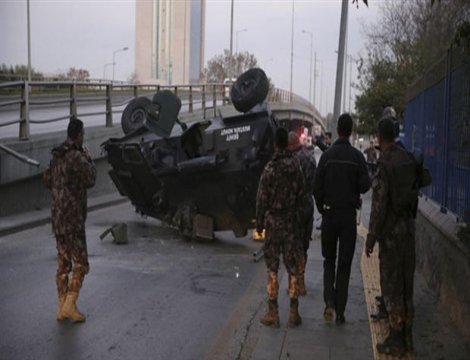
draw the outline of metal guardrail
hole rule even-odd
[[[19,105],[19,118],[0,123],[0,128],[19,123],[19,140],[26,140],[30,139],[30,124],[42,124],[60,121],[74,117],[83,117],[97,115],[105,115],[105,124],[108,128],[113,126],[113,113],[121,112],[112,109],[126,104],[141,93],[156,92],[165,89],[170,90],[177,94],[185,94],[188,98],[182,103],[188,107],[188,112],[192,113],[198,104],[205,112],[206,108],[213,108],[215,117],[218,104],[226,105],[229,101],[225,84],[208,84],[174,85],[170,86],[142,84],[137,85],[93,82],[65,82],[20,81],[14,82],[0,83],[0,98],[14,95],[16,93],[17,98],[0,101],[0,108],[10,106]],[[59,105],[68,103],[70,110],[68,115],[42,120],[30,118],[31,106]],[[105,111],[88,113],[77,113],[77,105],[81,103],[94,102],[102,102],[105,102]],[[113,95],[131,93],[130,97],[119,103],[113,103]],[[51,96],[55,95],[59,98],[36,100],[32,96],[45,95]],[[195,96],[199,94],[199,100]],[[96,96],[97,91],[100,95]]]
[[[18,159],[19,160],[30,165],[38,167],[40,166],[40,163],[39,162],[35,160],[30,158],[23,154],[21,154],[10,148],[2,144],[0,144],[0,150],[2,150]]]
[[[0,83],[0,108],[19,106],[19,118],[0,123],[0,128],[19,123],[19,140],[30,140],[30,124],[46,124],[76,117],[82,117],[101,115],[105,115],[105,124],[108,128],[113,126],[113,114],[123,112],[114,108],[123,106],[141,94],[156,92],[163,90],[169,90],[180,96],[183,104],[189,113],[193,113],[196,108],[202,109],[205,118],[206,110],[213,110],[213,115],[217,116],[217,109],[219,105],[225,105],[230,103],[229,91],[231,84],[207,84],[173,85],[106,83],[102,82],[52,81],[17,81],[13,82]],[[268,101],[279,103],[298,103],[306,106],[316,119],[321,119],[321,116],[313,105],[303,98],[282,89],[274,89],[269,94]],[[69,115],[46,119],[31,119],[31,107],[52,106],[67,104],[69,108]],[[79,113],[76,106],[82,103],[101,103],[105,101],[105,110],[98,112]],[[116,102],[117,95],[128,96],[122,101]]]

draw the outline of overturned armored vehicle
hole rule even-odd
[[[273,135],[277,125],[265,101],[269,87],[268,79],[262,69],[251,69],[240,76],[232,87],[230,93],[233,104],[240,114],[228,117],[219,116],[181,124],[177,117],[181,106],[180,98],[168,91],[157,92],[151,101],[146,98],[135,98],[125,110],[132,110],[135,117],[143,116],[143,125],[119,139],[112,138],[103,144],[112,168],[110,175],[121,195],[129,197],[138,212],[161,220],[178,228],[185,236],[211,238],[215,230],[232,230],[236,236],[244,236],[249,228],[253,227],[257,187],[262,170],[271,156],[273,148]]]

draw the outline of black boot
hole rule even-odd
[[[404,328],[404,337],[405,347],[406,351],[408,351],[412,352],[413,350],[412,328],[412,326],[410,325],[406,325]]]
[[[402,357],[405,353],[405,346],[403,334],[403,330],[397,330],[390,328],[388,337],[383,342],[376,345],[376,348],[379,353],[390,355],[397,357]]]

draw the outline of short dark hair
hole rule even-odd
[[[395,139],[395,128],[393,120],[389,118],[385,118],[385,119],[380,120],[378,124],[378,133],[380,137],[383,141],[393,143]]]
[[[332,133],[330,132],[325,132],[325,136],[329,136],[327,137],[332,138]]]
[[[275,133],[275,144],[281,149],[286,149],[288,145],[288,133],[286,129],[284,128],[278,128]]]
[[[352,132],[353,122],[352,117],[347,113],[345,113],[339,116],[337,127],[338,134],[339,136],[348,137],[350,136]]]
[[[80,119],[76,118],[72,118],[69,123],[67,129],[67,135],[69,139],[75,140],[77,139],[84,126],[82,121]]]

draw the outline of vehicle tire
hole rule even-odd
[[[127,134],[134,131],[143,126],[146,114],[146,109],[150,107],[151,103],[151,100],[145,97],[137,97],[129,102],[122,114],[121,120],[121,124],[124,134],[128,135]]]
[[[240,75],[232,86],[230,93],[231,99],[234,106],[237,110],[244,113],[247,112],[256,105],[263,102],[266,98],[269,90],[269,81],[264,71],[259,68],[253,68]]]

